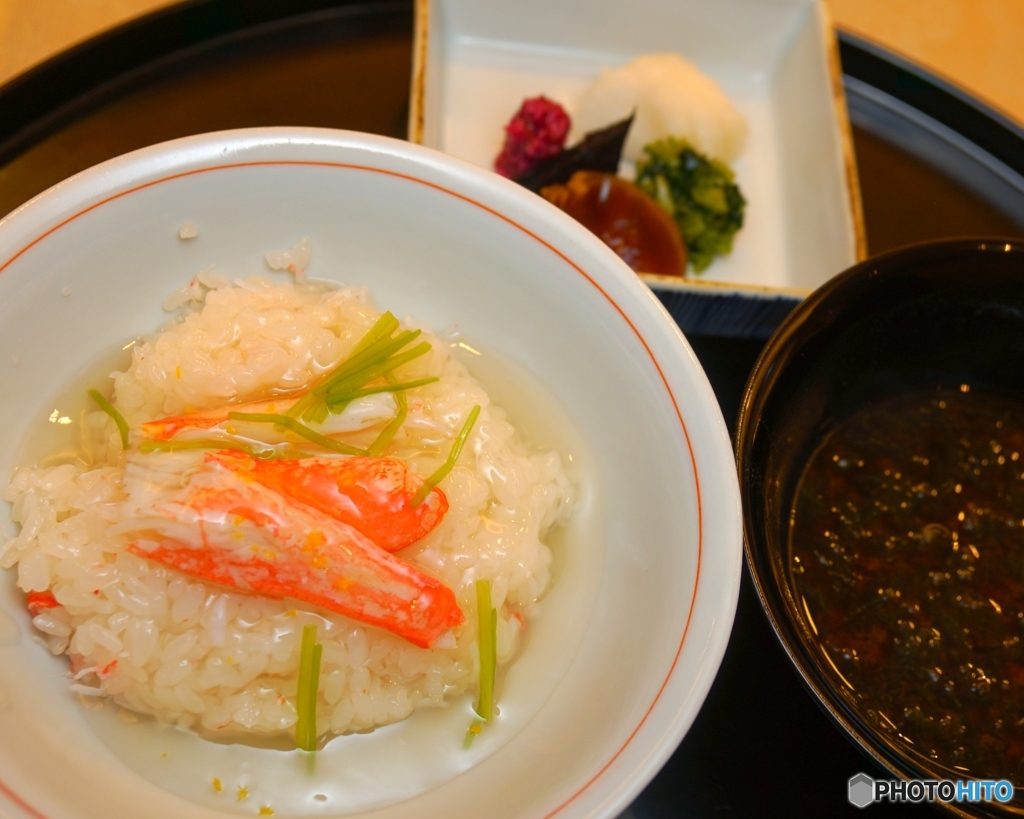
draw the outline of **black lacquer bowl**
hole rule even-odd
[[[739,419],[736,446],[744,515],[746,557],[763,605],[778,638],[811,692],[842,730],[897,778],[966,780],[970,774],[943,768],[879,728],[859,711],[857,698],[839,682],[818,642],[794,585],[789,542],[792,509],[800,478],[813,453],[832,429],[862,406],[911,390],[958,389],[961,384],[1021,400],[1024,407],[1024,244],[1013,240],[981,238],[915,245],[872,258],[833,278],[800,304],[769,340],[748,381]],[[956,814],[966,816],[1024,815],[1020,783],[1012,803],[952,803],[943,805]]]

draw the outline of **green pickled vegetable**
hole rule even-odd
[[[296,731],[296,744],[302,750],[312,752],[316,750],[317,739],[316,722],[316,707],[322,646],[316,642],[317,626],[308,625],[303,628],[301,640],[299,672],[296,705],[297,716]]]
[[[428,477],[410,500],[410,507],[416,507],[427,497],[430,492],[453,468],[472,429],[480,412],[480,408],[477,404],[470,412],[461,430],[454,443],[444,464]]]
[[[271,423],[277,426],[282,427],[308,440],[325,448],[342,454],[355,455],[368,455],[367,451],[334,439],[326,437],[307,427],[288,415],[269,413],[256,413],[228,412],[228,419],[240,421],[263,423]]]
[[[646,157],[638,162],[636,184],[664,208],[674,219],[686,246],[690,262],[697,273],[706,269],[716,256],[731,253],[733,238],[743,225],[745,200],[734,180],[734,172],[724,163],[701,155],[685,141],[671,137],[648,144],[644,149]]]
[[[436,378],[420,379],[400,384],[392,377],[395,369],[427,353],[432,348],[428,342],[422,342],[409,349],[402,350],[421,334],[421,330],[406,330],[392,336],[399,326],[398,320],[390,312],[383,314],[356,346],[350,356],[324,377],[322,381],[289,409],[286,414],[293,422],[322,423],[330,413],[341,414],[350,402],[366,395],[389,391],[395,393],[434,382]],[[366,387],[369,383],[383,376],[388,382],[388,386]],[[289,429],[307,437],[306,433],[289,426]]]
[[[494,695],[497,658],[496,634],[497,628],[497,611],[492,605],[490,581],[486,579],[476,580],[477,609],[478,615],[478,645],[480,672],[478,701],[475,707],[476,715],[467,732],[463,745],[464,750],[469,747],[476,735],[480,733],[484,724],[493,720],[495,702]]]
[[[478,612],[480,668],[480,688],[476,712],[482,720],[489,721],[493,718],[494,704],[494,690],[496,671],[496,634],[497,612],[492,606],[491,597],[490,580],[483,579],[476,581]]]
[[[408,414],[408,403],[404,391],[397,391],[395,395],[397,407],[397,412],[395,417],[381,432],[368,448],[369,454],[373,457],[379,457],[404,423]],[[389,373],[384,376],[390,385],[395,385],[395,380],[393,374]]]
[[[176,440],[158,441],[143,441],[138,445],[139,452],[174,451],[209,449],[239,451],[259,459],[270,459],[278,457],[276,450],[269,447],[258,448],[255,446],[223,439],[200,439],[181,441]]]
[[[412,381],[400,383],[390,383],[373,387],[357,389],[347,393],[329,394],[326,399],[329,408],[342,403],[346,404],[361,397],[388,392],[398,392],[434,383],[439,381],[439,377],[428,377]]]
[[[113,419],[119,431],[122,443],[124,449],[128,449],[129,426],[124,418],[112,404],[104,398],[98,390],[94,389],[89,389],[88,394],[106,414]]]

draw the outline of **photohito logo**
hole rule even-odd
[[[939,801],[944,802],[979,802],[988,801],[1009,802],[1014,796],[1014,786],[1007,780],[975,780],[961,781],[941,780],[876,780],[864,773],[858,773],[848,781],[848,801],[860,809],[878,801],[901,802]]]

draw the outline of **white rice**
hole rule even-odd
[[[676,54],[665,53],[643,55],[622,66],[602,70],[597,80],[585,90],[573,119],[572,143],[588,133],[635,115],[623,151],[623,160],[634,163],[644,158],[643,147],[649,143],[669,137],[683,138],[702,153],[731,164],[740,154],[746,143],[748,126],[746,120],[712,78],[701,72],[695,65]]]
[[[128,552],[116,528],[126,511],[125,458],[114,423],[102,412],[88,412],[83,425],[83,451],[75,462],[19,469],[2,492],[21,530],[0,547],[0,567],[17,569],[17,585],[25,592],[51,591],[59,605],[42,611],[32,620],[48,650],[71,657],[70,689],[85,696],[108,697],[127,708],[172,724],[226,734],[275,734],[294,730],[300,635],[304,625],[316,624],[323,651],[317,713],[317,735],[365,730],[405,718],[417,707],[436,706],[476,685],[478,676],[475,580],[488,577],[498,616],[498,660],[507,664],[515,655],[532,606],[548,585],[551,554],[543,539],[570,511],[574,493],[557,453],[528,451],[507,418],[439,338],[424,330],[433,350],[401,370],[402,381],[434,374],[441,381],[409,392],[409,418],[384,455],[403,459],[412,471],[425,477],[440,465],[474,404],[483,409],[457,465],[441,484],[451,506],[439,527],[399,555],[452,587],[467,623],[442,637],[432,649],[419,648],[386,631],[292,600],[266,599],[210,585]],[[187,311],[161,333],[134,346],[131,367],[113,374],[115,405],[132,426],[165,416],[253,400],[302,388],[345,357],[380,315],[363,288],[328,290],[299,283],[276,285],[253,279],[231,285],[207,272],[179,292]],[[366,406],[351,427],[353,444],[366,445],[395,412],[391,396]]]

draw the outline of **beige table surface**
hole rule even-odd
[[[1024,0],[826,0],[838,25],[872,39],[930,68],[1024,123]],[[168,0],[0,0],[0,84],[64,49],[128,19],[171,4]]]

